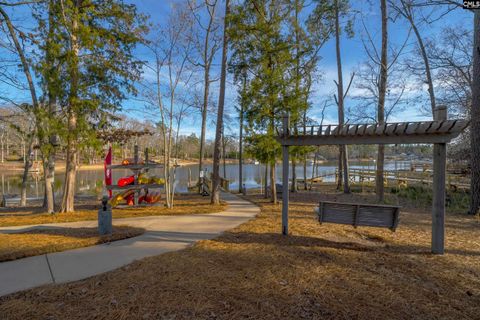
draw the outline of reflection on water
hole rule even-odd
[[[77,194],[82,195],[101,195],[104,191],[103,185],[104,173],[102,169],[98,170],[84,170],[78,171],[76,185]],[[263,165],[243,164],[243,182],[247,188],[258,188],[263,187],[265,178],[265,168]],[[193,181],[198,177],[198,165],[190,165],[183,167],[176,168],[176,178],[175,187],[177,191],[182,192],[187,191],[189,175]],[[21,186],[22,172],[17,174],[13,174],[0,173],[1,181],[1,193],[11,195],[19,195]],[[42,176],[38,174],[32,173],[29,176],[27,186],[27,197],[32,198],[42,197],[44,188]],[[231,181],[230,186],[231,190],[236,190],[239,188],[238,165],[233,164],[225,166],[226,178]],[[410,169],[410,161],[392,161],[385,164],[385,170],[392,170],[397,169],[399,170]],[[327,173],[335,173],[336,162],[326,162],[319,165],[315,173],[321,175]],[[56,173],[54,189],[58,196],[62,191],[62,185],[64,178],[64,173]],[[350,164],[350,168],[356,168],[375,169],[375,164],[373,161],[369,162],[352,162]],[[130,170],[126,169],[113,170],[113,181],[116,182],[119,178],[133,174]],[[149,174],[163,177],[162,169],[151,169]],[[278,182],[281,182],[281,164],[278,164],[276,170],[276,177]],[[296,168],[297,178],[303,178],[303,166],[301,165]],[[313,165],[307,165],[307,179],[312,176]],[[333,182],[335,178],[333,175],[324,179],[324,181]],[[212,165],[205,165],[206,172],[212,172]],[[219,172],[223,176],[224,169],[222,165]]]

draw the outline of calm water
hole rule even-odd
[[[104,175],[103,170],[82,170],[77,173],[77,194],[82,195],[101,195],[103,192],[103,183]],[[243,169],[243,182],[247,188],[259,188],[263,186],[265,174],[265,167],[262,165],[244,164]],[[16,174],[6,173],[0,173],[1,194],[16,195],[20,194],[21,173]],[[194,181],[198,175],[198,165],[189,165],[191,166],[180,167],[176,169],[176,190],[180,192],[187,191],[189,173]],[[43,197],[43,183],[41,175],[31,173],[29,177],[27,191],[27,196],[31,198]],[[225,167],[226,177],[231,182],[230,185],[231,190],[237,190],[239,184],[238,169],[238,165],[232,164]],[[393,162],[386,161],[385,170],[402,169],[407,169],[410,165],[410,161],[401,161]],[[318,174],[335,172],[336,162],[327,162],[318,166]],[[375,165],[373,161],[369,162],[352,162],[349,163],[351,168],[367,168],[374,169]],[[62,193],[62,183],[64,178],[64,174],[56,174],[55,185],[54,187],[57,194]],[[115,182],[120,178],[126,176],[131,175],[131,171],[126,169],[122,170],[113,170],[113,178]],[[303,178],[303,166],[296,167],[297,178]],[[281,183],[281,165],[279,164],[276,171],[277,181]],[[162,177],[162,169],[150,170],[150,174]],[[312,176],[313,165],[307,166],[307,179]],[[205,166],[207,172],[212,172],[212,165]],[[334,181],[334,175],[323,180],[325,181]],[[219,172],[223,176],[224,169],[222,165]]]

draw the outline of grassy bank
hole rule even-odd
[[[0,233],[0,262],[8,261],[26,257],[62,251],[105,243],[120,240],[137,236],[143,233],[144,229],[125,226],[114,226],[112,234],[104,236],[99,236],[97,228],[40,228],[12,234],[4,234]]]
[[[430,255],[430,212],[410,210],[401,212],[400,225],[395,234],[385,229],[363,228],[329,224],[318,225],[312,212],[319,199],[330,200],[371,202],[374,196],[361,194],[346,195],[331,193],[316,194],[300,193],[291,195],[290,228],[291,233],[287,238],[280,234],[281,224],[280,205],[273,205],[259,196],[252,195],[247,198],[261,206],[261,215],[213,240],[202,241],[191,248],[141,260],[118,270],[69,284],[46,286],[0,298],[0,313],[7,319],[83,319],[87,318],[108,319],[317,319],[475,319],[480,313],[480,222],[475,218],[463,215],[448,215],[446,227],[447,233],[446,254],[441,256]]]
[[[75,213],[49,214],[42,213],[42,209],[37,207],[23,208],[2,208],[0,211],[0,227],[55,223],[96,220],[99,206],[99,201],[90,201],[90,203],[84,203],[77,206]],[[226,204],[215,206],[210,205],[210,198],[191,194],[193,195],[183,195],[176,198],[174,207],[171,210],[161,206],[114,208],[112,212],[113,218],[122,218],[148,216],[165,215],[199,214],[219,212],[226,210]]]

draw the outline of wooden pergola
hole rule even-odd
[[[447,107],[439,106],[434,114],[434,121],[389,123],[383,124],[353,124],[312,126],[304,127],[303,130],[293,132],[289,130],[289,114],[284,116],[282,129],[278,134],[278,140],[282,146],[283,162],[282,167],[283,171],[282,206],[282,233],[288,236],[289,188],[284,185],[288,186],[289,176],[289,146],[350,145],[373,144],[414,144],[419,143],[434,144],[433,155],[433,192],[432,215],[432,238],[431,247],[432,253],[444,254],[445,214],[446,152],[446,144],[456,137],[469,125],[469,121],[463,119],[447,120]]]

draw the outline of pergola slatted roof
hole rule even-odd
[[[289,124],[289,114],[284,115],[282,129],[277,129],[277,140],[282,144],[282,180],[285,184],[289,179],[289,146],[348,145],[371,144],[412,144],[419,143],[434,144],[433,151],[433,170],[432,229],[432,253],[443,254],[444,250],[445,226],[446,144],[458,136],[469,125],[469,121],[463,119],[447,120],[447,106],[438,106],[434,113],[434,121],[389,123],[381,124],[346,124],[342,125],[298,126],[291,130]],[[285,186],[282,190],[282,233],[288,236],[288,216],[289,188]]]
[[[286,135],[282,131],[278,131],[278,139],[283,146],[320,145],[364,144],[396,144],[419,143],[446,143],[457,137],[469,124],[469,120],[457,119],[455,120],[412,122],[408,122],[377,124],[356,124],[334,125],[310,126],[304,127],[297,131],[288,130]]]

